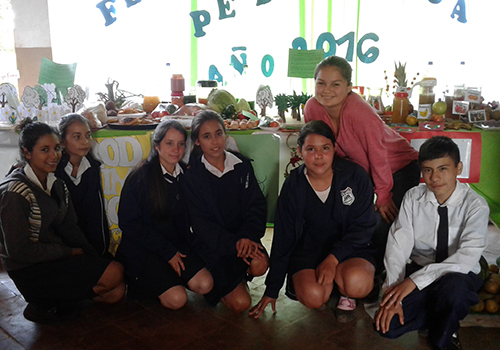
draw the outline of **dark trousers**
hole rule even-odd
[[[460,327],[459,321],[465,318],[469,312],[471,306],[476,304],[480,301],[477,292],[481,287],[484,282],[475,274],[471,272],[467,274],[457,273],[449,273],[422,290],[416,289],[406,297],[403,300],[404,325],[401,325],[397,314],[392,318],[389,331],[384,334],[379,332],[382,336],[390,338],[396,338],[410,331],[421,329],[429,329],[429,340],[439,348],[448,345],[451,339],[452,334],[458,331]]]
[[[393,187],[391,191],[393,195],[392,199],[398,209],[400,208],[405,193],[410,189],[418,185],[420,181],[420,171],[417,160],[415,160],[403,168],[393,174]],[[372,239],[376,250],[375,260],[376,262],[376,275],[380,274],[385,270],[384,263],[384,258],[388,234],[390,228],[393,223],[387,223],[382,217],[378,211],[377,213],[377,218],[378,222]]]

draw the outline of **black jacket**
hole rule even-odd
[[[100,162],[91,157],[86,156],[92,166],[82,174],[82,178],[78,186],[75,185],[68,174],[64,170],[69,161],[69,155],[64,154],[59,164],[55,173],[57,177],[65,182],[70,194],[78,220],[78,224],[84,233],[87,239],[97,252],[101,256],[109,255],[110,234],[104,202],[103,193],[101,182]]]
[[[63,181],[59,179],[54,182],[50,195],[27,178],[23,169],[19,168],[15,170],[5,179],[0,184],[0,254],[3,266],[8,271],[23,268],[38,263],[65,258],[71,256],[72,248],[82,248],[86,255],[97,256],[95,251],[85,238],[81,230],[77,225],[77,219],[73,209],[70,197]]]
[[[185,191],[189,207],[191,225],[196,238],[195,250],[209,265],[223,255],[236,255],[236,242],[242,238],[246,238],[258,243],[264,235],[266,227],[266,202],[255,176],[253,168],[249,159],[237,153],[233,153],[244,162],[236,164],[233,171],[238,172],[237,181],[225,185],[227,196],[235,196],[238,200],[239,204],[238,208],[230,208],[238,215],[234,219],[241,223],[236,231],[229,231],[224,223],[223,216],[219,209],[214,190],[210,185],[208,176],[212,176],[201,161],[201,157],[192,158],[186,176]]]
[[[161,260],[168,262],[178,251],[184,254],[189,247],[190,234],[187,209],[185,207],[185,200],[181,194],[177,197],[177,189],[180,188],[179,183],[183,181],[184,175],[180,175],[170,183],[166,181],[169,205],[175,206],[177,215],[173,215],[168,219],[163,221],[154,217],[152,205],[149,193],[149,175],[155,165],[159,167],[159,162],[146,163],[137,171],[128,175],[121,192],[118,212],[119,226],[122,232],[122,238],[115,257],[124,265],[127,278],[134,279],[140,274],[143,265],[150,253],[155,255]]]
[[[360,166],[350,161],[337,157],[334,162],[334,173],[331,190],[335,196],[333,210],[331,214],[337,228],[341,234],[340,240],[336,242],[332,248],[331,253],[341,262],[350,254],[357,249],[367,247],[370,243],[376,223],[374,204],[373,186],[365,170]],[[290,257],[302,233],[305,220],[304,213],[306,204],[306,190],[309,183],[304,173],[305,165],[301,165],[298,169],[293,170],[285,181],[278,200],[275,217],[273,239],[270,262],[270,268],[266,281],[266,290],[265,295],[276,299],[284,281],[287,271]]]

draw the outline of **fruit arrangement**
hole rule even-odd
[[[499,272],[500,258],[499,256],[495,264],[488,265],[483,257],[481,263],[482,270],[479,276],[484,279],[484,283],[478,294],[480,299],[479,303],[471,307],[471,312],[476,313],[485,313],[494,314],[499,312],[500,298],[500,276]]]

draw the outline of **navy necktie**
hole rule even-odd
[[[438,227],[437,236],[436,259],[436,263],[440,263],[448,257],[448,215],[446,206],[439,206],[438,209],[439,218],[440,218]]]

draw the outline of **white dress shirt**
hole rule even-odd
[[[216,176],[220,178],[225,174],[233,170],[235,165],[243,162],[242,161],[242,160],[230,152],[225,151],[224,149],[225,156],[224,169],[222,172],[214,166],[212,165],[206,160],[204,155],[202,156],[201,161],[205,166],[206,169],[211,173]]]
[[[27,178],[43,190],[48,194],[50,195],[52,186],[57,179],[54,173],[48,173],[46,182],[46,189],[43,188],[43,186],[31,167],[27,162],[24,168],[24,172]]]
[[[420,290],[426,287],[447,273],[458,272],[466,274],[471,271],[477,274],[480,270],[479,259],[487,244],[489,208],[485,200],[468,186],[457,181],[455,190],[446,202],[441,205],[448,207],[449,234],[448,239],[448,258],[440,263],[435,263],[435,255],[437,243],[437,231],[439,223],[438,202],[432,191],[424,184],[420,185],[409,190],[405,195],[397,219],[391,227],[389,233],[384,261],[387,272],[387,278],[384,284],[384,289],[394,284],[402,282],[405,277],[405,268],[409,258],[423,268],[409,276]]]
[[[161,163],[160,164],[162,171],[162,175],[168,174],[174,178],[176,178],[181,174],[183,174],[183,170],[179,163],[176,163],[173,173],[168,172]],[[170,183],[172,183],[172,181],[167,178],[165,178],[166,181]]]
[[[64,170],[76,187],[77,186],[78,186],[81,181],[82,175],[87,169],[91,168],[91,165],[89,161],[86,157],[82,157],[80,164],[77,171],[76,177],[72,176],[73,169],[73,165],[68,161],[67,165],[65,166]]]

